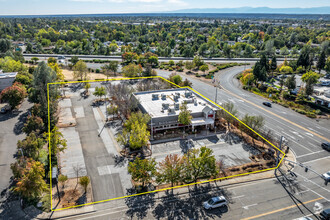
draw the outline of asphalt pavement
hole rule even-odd
[[[321,143],[330,139],[330,125],[329,120],[323,119],[311,119],[288,108],[286,108],[277,104],[273,104],[272,108],[262,105],[262,102],[268,100],[264,98],[242,89],[238,81],[235,77],[238,74],[248,67],[241,66],[239,67],[235,67],[221,71],[216,75],[217,87],[192,77],[187,76],[183,76],[183,78],[187,78],[193,83],[192,88],[208,98],[215,101],[220,105],[226,102],[233,102],[239,113],[239,118],[242,118],[245,114],[254,115],[262,115],[265,119],[265,128],[271,130],[279,139],[282,135],[288,140],[288,144],[294,152],[298,158],[305,157],[304,162],[322,157],[330,157],[329,152],[324,151],[321,147]],[[167,77],[171,74],[167,71],[158,71],[158,76]],[[216,92],[217,88],[217,100],[215,100]]]

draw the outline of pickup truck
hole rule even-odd
[[[0,111],[2,114],[6,113],[6,112],[11,110],[11,106],[9,104],[5,103],[1,103],[0,106]]]

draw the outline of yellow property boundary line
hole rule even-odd
[[[153,76],[149,77],[144,77],[122,78],[109,79],[99,80],[73,81],[65,82],[60,82],[48,83],[47,86],[48,113],[48,134],[49,132],[48,139],[50,144],[50,124],[49,95],[49,85],[68,84],[94,82],[115,81],[128,80],[149,79],[153,79],[158,78],[163,80],[179,88],[187,88],[193,91],[202,97],[209,101],[223,110],[252,131],[273,147],[277,150],[283,154],[283,156],[276,167],[240,174],[209,180],[202,181],[194,183],[187,184],[151,191],[129,195],[98,201],[79,205],[63,208],[53,209],[52,198],[52,179],[51,156],[51,151],[49,143],[49,152],[50,174],[50,184],[51,206],[51,211],[57,211],[95,204],[126,198],[136,196],[165,191],[167,190],[180,188],[193,185],[217,181],[239,176],[243,176],[256,173],[277,169],[280,165],[286,154],[281,150],[262,136],[240,120],[225,109],[219,105],[198,92],[190,87],[182,87],[160,76]]]

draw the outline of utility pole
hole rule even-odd
[[[279,161],[280,151],[282,147],[282,143],[284,139],[284,136],[281,136],[280,142],[279,149],[277,152],[276,165],[277,167],[279,165]]]

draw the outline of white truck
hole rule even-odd
[[[0,103],[0,112],[3,114],[11,110],[11,106],[7,103]]]

